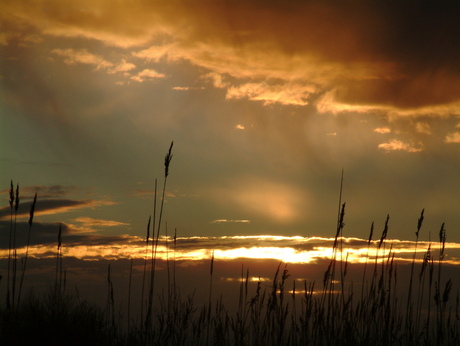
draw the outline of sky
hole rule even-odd
[[[449,242],[460,242],[460,184],[459,179],[460,157],[460,4],[441,1],[410,2],[328,1],[72,1],[47,0],[39,1],[3,0],[0,9],[0,160],[2,249],[6,248],[10,217],[9,199],[10,183],[19,184],[18,226],[26,230],[33,195],[38,193],[32,237],[32,244],[55,244],[59,225],[63,226],[63,240],[102,243],[145,237],[148,218],[153,214],[155,179],[160,200],[164,179],[164,158],[174,140],[165,195],[161,234],[210,237],[269,235],[331,238],[335,236],[342,172],[343,178],[342,202],[346,202],[344,236],[367,239],[372,221],[378,235],[390,214],[388,238],[413,241],[422,208],[426,215],[419,239],[436,241],[443,221]]]

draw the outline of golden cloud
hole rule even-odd
[[[378,127],[380,128],[376,128],[372,131],[382,134],[389,133],[391,132],[391,129],[388,127]]]
[[[154,79],[163,78],[167,77],[164,75],[166,74],[160,73],[152,69],[144,69],[136,75],[131,77],[131,79],[141,83],[145,81],[145,80]]]
[[[447,143],[460,143],[460,132],[452,132],[454,133],[450,133],[446,136],[445,141]]]
[[[379,112],[396,116],[429,114],[435,116],[460,113],[460,72],[458,65],[460,54],[455,39],[460,33],[455,9],[442,3],[436,4],[436,16],[427,8],[422,8],[417,16],[413,16],[413,9],[403,3],[393,4],[364,4],[360,1],[344,4],[319,1],[295,2],[285,6],[271,0],[267,2],[247,1],[228,6],[220,2],[166,2],[139,1],[134,5],[128,2],[81,1],[63,5],[61,1],[51,0],[36,2],[5,0],[2,5],[3,34],[0,39],[3,45],[15,39],[29,44],[53,37],[88,39],[101,42],[108,47],[122,47],[133,57],[151,64],[185,61],[202,69],[204,75],[214,74],[214,87],[227,88],[227,99],[245,98],[270,104],[274,103],[303,106],[315,102],[319,112]],[[135,63],[125,60],[119,65],[86,50],[56,48],[53,52],[65,57],[67,63],[81,63],[92,64],[99,68],[113,67],[113,71],[131,71]],[[163,74],[155,72],[154,66],[149,66],[132,79],[141,82],[149,78],[164,78]]]
[[[75,221],[89,227],[91,226],[102,227],[112,227],[116,226],[129,225],[126,223],[110,220],[106,220],[96,219],[88,217],[79,217],[73,220]]]
[[[393,139],[388,142],[379,144],[377,148],[382,149],[388,152],[391,151],[400,151],[415,152],[419,152],[423,150],[422,146],[416,147],[412,145],[396,139]]]

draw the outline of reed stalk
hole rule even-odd
[[[208,302],[207,321],[206,340],[206,344],[209,344],[210,329],[211,321],[212,300],[213,277],[214,261],[214,251],[213,249],[210,264],[210,272],[209,293]]]
[[[59,229],[57,239],[57,247],[56,260],[55,281],[55,294],[58,298],[59,297],[61,293],[62,273],[62,223],[59,227]]]
[[[11,308],[14,309],[15,305],[16,285],[17,263],[16,235],[17,217],[19,206],[20,199],[19,196],[19,183],[16,186],[16,191],[14,201],[14,222],[12,226],[12,262],[11,285]],[[10,304],[8,296],[8,304]]]
[[[132,280],[133,260],[133,258],[131,258],[130,261],[129,277],[128,288],[128,294],[127,313],[127,317],[128,321],[127,322],[127,326],[128,334],[130,333],[131,309],[131,296]]]
[[[421,229],[423,223],[424,217],[424,209],[422,209],[420,217],[418,220],[417,227],[417,231],[415,232],[416,238],[415,247],[413,256],[411,264],[411,269],[409,282],[408,295],[406,305],[406,328],[410,328],[410,325],[412,321],[412,294],[413,280],[414,268],[416,259],[418,243],[419,239],[419,233]]]
[[[363,301],[364,297],[364,290],[366,274],[367,266],[369,257],[369,253],[370,245],[372,241],[373,234],[374,228],[374,220],[371,225],[370,230],[369,236],[367,244],[367,252],[364,266],[363,273],[362,285],[361,292],[361,301]]]
[[[146,244],[144,261],[143,274],[141,292],[141,309],[140,316],[142,321],[143,319],[144,300],[145,286],[146,272],[148,259],[149,249],[150,226],[151,222],[151,216],[149,216],[147,227],[146,236],[146,241],[145,239]]]
[[[7,276],[7,282],[6,301],[6,305],[9,310],[11,308],[10,293],[10,282],[12,267],[12,262],[11,264],[12,259],[13,243],[13,228],[14,230],[13,224],[14,204],[15,198],[13,181],[11,179],[11,185],[9,194],[10,198],[9,197],[10,213],[10,221],[9,240],[8,253]]]
[[[151,275],[151,279],[149,295],[149,301],[147,315],[145,324],[147,329],[150,328],[152,312],[153,304],[154,288],[155,276],[156,258],[162,219],[165,198],[165,194],[167,182],[167,178],[169,174],[169,167],[173,156],[172,153],[173,143],[172,141],[167,154],[166,155],[164,161],[164,179],[163,188],[160,207],[158,224],[157,229],[156,237],[152,243],[152,252]],[[154,220],[153,225],[155,228],[156,208],[156,200],[157,182],[155,179],[154,213]]]
[[[37,192],[34,197],[33,203],[32,203],[29,215],[30,215],[28,223],[29,225],[28,236],[27,240],[26,251],[22,271],[19,289],[18,296],[18,305],[20,304],[21,294],[23,285],[24,277],[26,269],[29,250],[30,240],[31,230],[33,222],[34,215],[37,198]]]

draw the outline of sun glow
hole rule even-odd
[[[214,259],[226,261],[241,259],[271,259],[291,263],[307,264],[334,258],[339,261],[346,261],[350,263],[363,263],[375,261],[385,261],[394,256],[394,261],[411,262],[415,249],[415,243],[411,241],[390,240],[379,248],[378,241],[373,241],[369,247],[366,240],[355,238],[343,238],[342,249],[333,250],[333,238],[261,235],[261,236],[186,237],[177,238],[174,246],[173,238],[162,237],[156,249],[156,259],[161,260],[190,261],[209,261],[214,250]],[[64,257],[72,257],[83,260],[149,259],[152,255],[152,241],[147,248],[144,240],[138,237],[126,237],[113,243],[88,245],[76,244],[63,244],[62,251]],[[57,248],[55,244],[33,246],[29,247],[29,256],[33,258],[56,258]],[[442,262],[453,264],[460,264],[460,243],[445,243],[446,255]],[[416,262],[422,262],[429,246],[429,242],[418,242]],[[23,258],[26,251],[25,247],[17,249],[18,260]],[[435,259],[439,250],[433,243],[430,255]],[[0,258],[8,258],[8,249],[1,249]]]

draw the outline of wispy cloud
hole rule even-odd
[[[181,91],[198,90],[202,90],[205,88],[203,87],[181,87],[177,86],[172,88],[174,90]]]
[[[379,144],[377,148],[384,150],[388,152],[393,151],[405,151],[413,153],[422,151],[423,149],[424,148],[419,145],[418,147],[413,146],[412,144],[406,143],[400,140],[394,139],[393,139],[388,142]]]
[[[97,227],[112,227],[116,226],[129,225],[128,223],[120,222],[119,221],[107,220],[96,219],[88,217],[79,217],[73,220],[74,221],[80,223],[84,226]]]
[[[308,104],[309,95],[315,91],[314,88],[297,84],[270,85],[267,83],[248,83],[240,85],[228,87],[226,98],[229,99],[241,99],[243,98],[255,101],[261,101],[266,105],[277,103],[285,105],[289,105],[304,106]]]
[[[234,236],[230,237],[178,237],[174,253],[176,261],[208,261],[213,250],[216,260],[251,259],[270,259],[292,263],[316,263],[330,259],[333,254],[332,247],[335,238],[331,238],[288,236]],[[65,256],[86,260],[145,258],[145,244],[141,238],[126,235],[118,236],[102,236],[94,234],[80,234],[76,232],[71,233],[66,227],[66,234],[63,240],[63,252]],[[378,249],[378,240],[372,242],[369,248],[367,240],[356,238],[343,238],[343,256],[347,257],[349,263],[362,263],[374,259],[378,255],[380,260],[384,260],[388,257],[390,246]],[[394,261],[411,263],[415,249],[415,242],[387,238],[386,243],[391,244],[391,251],[395,254]],[[46,238],[49,242],[39,244],[34,243],[30,250],[30,255],[37,258],[55,257],[57,227]],[[445,263],[460,264],[460,243],[445,243],[446,253]],[[171,257],[171,249],[166,248],[163,240],[158,247],[157,258],[165,260]],[[418,254],[417,261],[422,262],[422,255],[428,248],[430,242],[419,241],[417,249]],[[3,247],[0,251],[0,258],[7,258],[9,249]],[[432,255],[436,257],[436,249],[432,247]],[[19,252],[21,257],[24,249],[20,247]]]
[[[115,202],[107,200],[81,200],[59,199],[47,199],[43,200],[38,200],[36,205],[35,212],[35,216],[49,215],[63,213],[86,208],[94,208],[102,206],[108,206],[116,204]],[[19,219],[24,218],[29,216],[30,205],[24,205],[24,203],[21,203],[19,209],[18,215],[17,215]],[[0,209],[0,220],[5,220],[9,219],[10,213],[10,207],[4,207]]]
[[[98,69],[106,69],[111,67],[115,64],[106,60],[102,57],[91,53],[86,49],[74,49],[68,48],[70,49],[54,49],[50,52],[64,58],[64,62],[69,65],[78,64],[83,64],[94,65]]]
[[[14,30],[5,31],[0,41],[6,43],[13,39],[35,42],[44,35],[69,38],[84,38],[101,42],[107,46],[122,48],[133,56],[150,64],[187,62],[204,70],[203,75],[212,76],[214,86],[227,89],[227,99],[245,98],[270,104],[305,105],[317,102],[318,110],[332,112],[377,110],[398,115],[410,114],[416,116],[421,114],[442,115],[449,109],[450,114],[459,114],[458,52],[455,39],[458,35],[456,9],[441,3],[436,5],[437,17],[428,9],[420,9],[418,16],[414,17],[411,8],[404,3],[362,6],[359,2],[345,6],[339,4],[310,1],[296,4],[281,11],[276,3],[243,2],[231,7],[203,2],[196,4],[181,3],[174,6],[156,2],[127,7],[124,3],[115,4],[101,3],[95,8],[88,6],[84,13],[74,4],[65,11],[76,15],[64,16],[55,2],[46,1],[29,7],[11,2],[4,6],[3,15],[9,26],[21,27],[21,23],[28,23],[29,33],[24,30],[15,36],[11,34]],[[70,49],[56,48],[52,52],[63,57],[67,63],[91,64],[99,68],[111,68],[115,71],[130,71],[134,68],[129,62],[115,63],[86,49]],[[161,73],[141,72],[131,78],[139,82],[152,78],[162,78]],[[420,54],[420,49],[428,46],[431,54]],[[329,94],[329,103],[315,96]],[[443,25],[438,25],[437,18],[442,18]],[[403,55],[400,48],[403,44],[405,48]],[[155,71],[152,65],[146,71]],[[223,82],[223,75],[230,77]],[[399,17],[392,15],[397,10]]]
[[[448,143],[460,143],[460,132],[451,132],[453,133],[449,133],[445,138],[445,142]]]
[[[122,59],[122,61],[118,64],[113,67],[114,68],[109,69],[109,73],[125,72],[130,71],[136,68],[136,65],[132,63],[128,62],[124,59]]]
[[[40,199],[47,199],[61,197],[66,196],[70,194],[78,191],[78,188],[74,186],[56,185],[33,185],[29,186],[20,187],[21,200],[28,199],[33,199],[36,192]],[[0,190],[0,194],[5,194],[9,193],[9,189]]]
[[[211,223],[249,223],[252,221],[244,219],[242,220],[224,219],[219,219],[211,221]]]
[[[373,131],[377,133],[384,134],[392,132],[390,131],[392,130],[388,127],[378,127],[380,128],[375,128]]]
[[[131,77],[131,79],[141,83],[147,80],[165,78],[166,76],[165,74],[161,73],[158,72],[152,69],[144,69],[138,73],[134,76]]]

